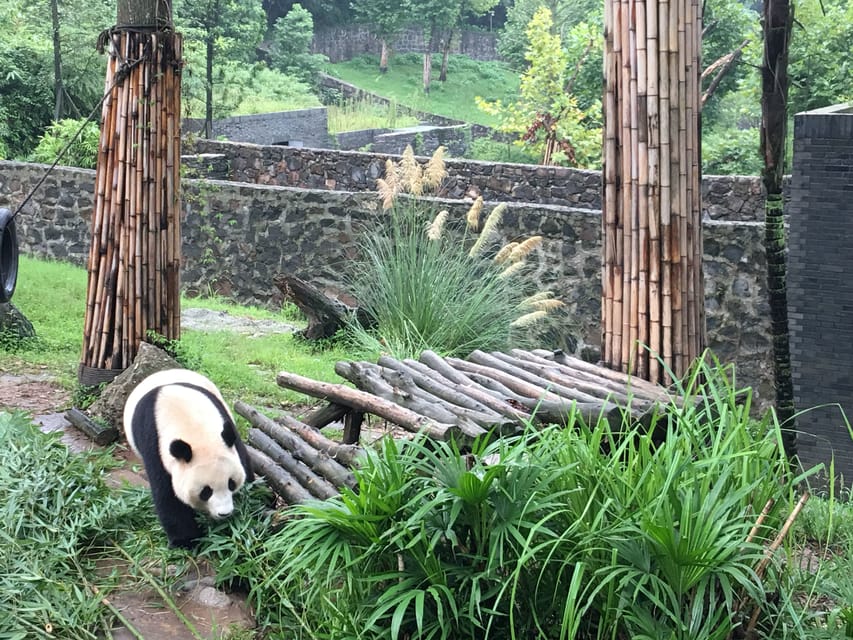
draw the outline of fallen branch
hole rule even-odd
[[[290,504],[296,504],[312,499],[312,495],[305,489],[290,475],[265,454],[247,443],[246,448],[254,470],[265,478],[274,492]]]
[[[290,453],[269,436],[259,429],[255,428],[249,431],[247,443],[253,446],[266,455],[274,462],[287,472],[304,488],[317,498],[324,499],[332,497],[339,494],[339,490],[330,482],[310,469],[306,464],[300,462]]]

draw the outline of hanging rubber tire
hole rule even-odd
[[[19,253],[17,241],[15,222],[10,209],[0,208],[0,304],[10,301],[15,289],[18,271]]]

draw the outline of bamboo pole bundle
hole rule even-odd
[[[82,385],[105,382],[130,365],[148,331],[155,331],[170,340],[180,338],[179,272],[181,239],[179,220],[180,94],[181,36],[171,31],[115,28],[105,38],[109,48],[100,143],[95,182],[96,197],[92,218],[92,240],[88,264],[89,273],[82,353],[78,376]]]
[[[659,383],[671,383],[669,371],[677,377],[684,373],[705,344],[704,297],[702,270],[699,123],[699,58],[701,46],[701,11],[697,0],[607,0],[605,4],[605,90],[602,306],[602,360],[607,366]]]

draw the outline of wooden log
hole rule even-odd
[[[346,444],[356,444],[359,442],[361,433],[361,428],[364,418],[364,414],[361,412],[352,411],[347,413],[344,419],[344,426],[342,442]]]
[[[453,437],[459,438],[463,435],[458,426],[438,423],[388,401],[344,385],[317,381],[282,370],[276,377],[277,385],[315,397],[336,402],[364,412],[379,416],[413,433],[423,433],[430,437],[441,440],[447,440]]]
[[[66,411],[65,416],[68,421],[74,426],[82,431],[94,442],[99,445],[104,446],[116,441],[119,435],[117,429],[113,427],[106,427],[94,421],[88,416],[77,408],[73,407]]]
[[[312,499],[311,494],[306,490],[289,474],[279,466],[265,454],[247,443],[246,448],[254,471],[258,474],[263,476],[273,491],[289,504],[298,504]]]
[[[277,417],[274,422],[282,425],[301,438],[312,447],[328,455],[334,460],[345,466],[351,467],[359,464],[359,459],[363,454],[363,450],[354,444],[340,443],[328,438],[318,431],[285,414]]]
[[[336,486],[353,486],[355,482],[352,472],[336,460],[332,459],[328,453],[317,449],[303,439],[259,412],[254,408],[241,401],[236,401],[235,406],[235,411],[246,419],[254,426],[273,439],[297,459],[303,462],[311,469]]]
[[[472,381],[466,378],[467,382],[461,384],[451,381],[421,362],[408,359],[403,362],[423,375],[430,376],[438,382],[449,386],[458,393],[472,399],[476,403],[480,404],[505,417],[523,423],[530,420],[531,416],[523,407],[515,406],[507,402],[505,398],[484,387],[477,385]]]
[[[297,277],[280,274],[273,277],[273,283],[281,291],[285,298],[291,301],[304,313],[308,320],[308,326],[298,334],[306,339],[311,340],[331,338],[355,316],[356,320],[364,326],[370,326],[370,320],[363,310],[348,305],[327,295],[311,284]]]
[[[364,362],[337,362],[334,370],[342,377],[352,382],[360,389],[402,407],[443,424],[454,425],[468,438],[475,438],[487,432],[484,428],[467,417],[452,411],[433,396],[424,395],[411,380],[406,380],[398,376],[393,380],[387,379],[394,376],[384,376],[380,366]]]
[[[325,405],[312,412],[302,420],[307,425],[319,429],[337,421],[341,420],[347,415],[350,410],[348,407],[333,402]]]
[[[249,445],[253,446],[265,454],[278,465],[288,472],[293,479],[314,496],[321,499],[329,498],[339,494],[339,490],[329,481],[315,473],[306,465],[298,461],[293,455],[260,429],[255,428],[249,430],[247,441]]]
[[[576,401],[582,403],[597,403],[606,404],[603,399],[576,390],[542,378],[493,354],[487,354],[476,349],[468,356],[468,361],[492,368],[501,373],[501,375],[527,382],[543,391],[547,391],[570,401]]]

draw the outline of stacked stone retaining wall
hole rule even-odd
[[[354,191],[375,190],[375,180],[383,176],[386,159],[399,157],[390,154],[248,145],[208,140],[197,140],[191,145],[184,145],[187,154],[198,153],[220,154],[230,161],[229,179],[240,182],[319,189]],[[481,195],[486,199],[513,202],[530,202],[587,208],[601,210],[601,173],[596,171],[550,166],[496,163],[467,160],[448,160],[448,177],[444,184],[444,193],[451,198]],[[704,176],[702,183],[703,214],[709,220],[763,222],[763,194],[760,179],[754,176]],[[221,172],[211,177],[222,178]]]
[[[281,298],[271,279],[277,273],[291,273],[332,289],[346,288],[343,276],[358,254],[357,235],[376,221],[379,214],[375,194],[367,192],[346,192],[239,183],[230,181],[183,180],[183,287],[194,293],[217,292],[244,303],[275,305]],[[738,383],[754,385],[763,403],[772,399],[769,327],[766,297],[762,223],[705,221],[705,286],[709,344],[721,359],[738,363]],[[535,276],[540,287],[552,289],[567,304],[560,333],[547,345],[594,354],[600,339],[600,213],[590,206],[583,208],[512,202],[504,217],[504,240],[541,233],[544,239]],[[93,203],[94,171],[58,167],[18,217],[20,245],[24,254],[66,260],[82,266],[87,261],[89,224]],[[0,206],[15,208],[44,173],[45,165],[0,161]],[[462,219],[469,205],[458,200],[438,200],[434,207],[448,209],[457,221]],[[25,279],[18,286],[27,287]]]

